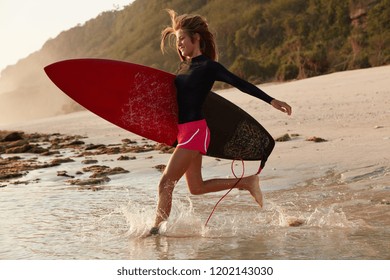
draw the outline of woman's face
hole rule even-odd
[[[187,58],[191,58],[201,54],[199,44],[199,36],[194,36],[193,40],[186,32],[181,29],[179,29],[176,33],[176,37],[177,47],[182,55],[183,56]]]

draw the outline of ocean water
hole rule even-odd
[[[192,196],[188,192],[184,181],[180,181],[175,189],[173,208],[170,219],[161,227],[162,235],[145,237],[153,222],[157,197],[156,186],[160,176],[160,172],[140,170],[128,174],[112,176],[112,180],[97,192],[64,183],[64,178],[54,176],[56,168],[34,170],[24,178],[29,184],[11,184],[0,189],[0,259],[43,259],[103,259],[107,260],[116,259],[261,259],[390,259],[390,201],[389,168],[385,166],[375,166],[361,172],[349,171],[339,174],[331,170],[322,176],[284,189],[270,190],[265,187],[265,206],[261,210],[246,191],[233,190],[220,204],[206,227],[205,223],[216,203],[223,193]],[[77,163],[65,163],[59,169],[75,170]],[[262,185],[272,184],[272,180],[263,180]]]
[[[154,218],[157,189],[160,173],[152,167],[168,161],[155,155],[153,159],[130,161],[124,168],[130,170],[128,174],[110,176],[111,180],[97,191],[70,185],[65,178],[56,176],[57,171],[65,170],[72,175],[82,168],[81,159],[52,168],[32,171],[21,180],[29,183],[0,183],[0,194],[0,259],[237,259],[390,259],[390,217],[389,104],[389,66],[345,72],[264,87],[270,94],[290,103],[294,109],[293,117],[284,119],[266,106],[250,100],[230,89],[220,93],[246,110],[263,124],[275,137],[288,133],[296,133],[302,136],[277,146],[260,178],[265,197],[265,209],[260,209],[244,191],[233,191],[221,202],[206,228],[204,224],[222,193],[193,196],[189,195],[184,182],[180,181],[175,191],[173,212],[161,235],[144,238]],[[110,144],[131,136],[87,112],[82,112],[43,120],[33,120],[17,124],[2,125],[2,129],[49,133],[83,134],[93,138],[95,144]],[[228,176],[230,169],[229,164],[223,166],[213,161],[204,164],[205,178]],[[324,137],[329,142],[317,144],[305,142],[306,138],[312,136]],[[99,164],[117,165],[116,159],[98,157]]]

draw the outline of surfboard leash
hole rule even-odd
[[[235,188],[244,177],[245,173],[245,165],[244,160],[241,159],[242,167],[242,173],[240,177],[237,177],[234,170],[234,164],[236,160],[237,159],[234,159],[231,164],[231,169],[233,176],[239,180],[221,197],[215,205],[208,218],[205,224],[205,227],[207,227],[208,223],[210,220],[220,202]],[[254,175],[259,175],[261,172],[264,166],[265,162],[262,161],[256,174]]]

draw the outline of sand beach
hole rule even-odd
[[[169,158],[169,149],[116,127],[87,111],[18,123],[0,124],[0,219],[4,222],[0,230],[0,259],[390,259],[390,66],[342,72],[292,82],[258,85],[275,98],[287,101],[294,109],[291,117],[280,113],[268,105],[234,89],[221,90],[217,93],[234,102],[255,117],[278,141],[260,177],[266,207],[260,210],[247,192],[234,190],[218,207],[208,227],[203,226],[214,205],[223,193],[193,196],[187,191],[185,181],[181,180],[176,187],[173,214],[165,225],[161,237],[143,238],[152,223],[157,195],[157,185],[161,171]],[[231,177],[230,161],[204,157],[203,173],[205,178]],[[255,173],[259,163],[249,162],[245,164],[246,176]],[[236,162],[235,167],[240,174],[241,163]]]

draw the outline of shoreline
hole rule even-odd
[[[5,240],[1,257],[7,259],[224,259],[228,257],[240,259],[389,259],[390,221],[390,158],[387,152],[390,148],[390,91],[389,86],[390,66],[372,69],[352,71],[275,85],[264,85],[263,89],[272,96],[290,103],[293,107],[293,117],[288,117],[268,105],[233,89],[217,92],[243,108],[263,124],[274,138],[282,137],[285,141],[277,142],[274,150],[260,176],[260,184],[264,194],[264,206],[261,210],[246,191],[233,190],[219,205],[207,229],[203,224],[223,192],[196,196],[190,195],[183,180],[179,181],[175,191],[173,211],[162,235],[156,238],[141,238],[150,228],[154,218],[158,183],[162,169],[170,157],[163,147],[116,127],[87,111],[44,119],[0,125],[0,131],[24,131],[23,135],[14,134],[14,140],[0,142],[0,175],[5,175],[4,168],[24,168],[20,177],[0,179],[2,230]],[[231,161],[204,157],[202,172],[205,179],[232,176],[230,169]],[[257,172],[258,162],[244,162],[247,175]],[[4,154],[7,149],[19,149],[25,153]],[[235,162],[236,174],[241,172],[241,162]]]
[[[233,88],[216,92],[240,106],[253,116],[276,138],[286,135],[290,137],[289,141],[277,142],[262,174],[262,180],[268,184],[267,189],[281,189],[293,187],[309,180],[321,177],[333,170],[340,174],[360,170],[364,175],[368,166],[390,166],[390,159],[384,151],[390,150],[390,92],[388,85],[390,74],[390,66],[342,72],[301,80],[284,83],[263,85],[262,89],[275,98],[287,101],[293,108],[293,114],[290,118],[266,104]],[[19,130],[28,133],[44,133],[48,134],[59,133],[66,135],[79,135],[87,138],[87,143],[109,145],[120,143],[121,139],[129,138],[135,141],[143,141],[141,137],[117,127],[88,111],[84,111],[65,115],[17,123],[0,125],[0,130]],[[228,167],[230,161],[219,164],[212,158],[204,157],[204,169],[207,177],[229,176]],[[248,175],[256,168],[256,163],[248,163]],[[312,139],[324,139],[324,142],[317,142]]]

